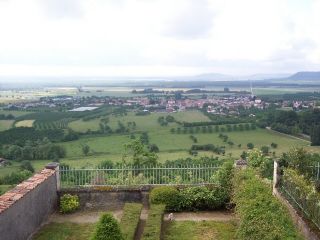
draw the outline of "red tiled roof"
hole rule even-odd
[[[49,169],[43,169],[41,172],[34,175],[28,179],[23,182],[19,184],[14,188],[12,189],[0,196],[0,214],[7,209],[17,201],[22,198],[29,192],[43,182],[49,177],[53,175],[55,172],[55,170]]]

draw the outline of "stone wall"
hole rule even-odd
[[[80,203],[80,207],[83,209],[87,208],[98,209],[121,209],[126,202],[136,202],[141,203],[145,206],[148,206],[148,201],[149,189],[113,189],[105,190],[92,187],[94,188],[74,189],[66,189],[59,192],[60,196],[67,193],[79,196]]]
[[[57,204],[57,186],[56,171],[52,169],[45,169],[15,187],[15,188],[0,196],[0,239],[7,240],[24,240],[29,239],[32,234],[40,227],[42,223],[46,221],[50,214],[56,210]]]

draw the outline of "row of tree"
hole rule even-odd
[[[3,145],[0,149],[0,155],[7,159],[20,161],[23,160],[30,160],[51,159],[53,160],[65,157],[66,153],[65,149],[61,146],[55,144],[51,142],[46,137],[42,140],[38,140],[34,142],[28,140],[24,146],[14,145]]]
[[[201,126],[203,127],[197,126],[198,127],[173,128],[169,131],[174,134],[175,133],[179,134],[183,133],[184,134],[203,133],[223,132],[240,131],[244,131],[255,130],[257,125],[253,124],[245,123],[247,124],[238,124],[221,126],[217,125],[213,126],[209,125],[210,126]]]

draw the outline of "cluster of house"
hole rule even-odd
[[[195,108],[202,109],[206,107],[208,113],[219,114],[226,114],[226,110],[228,114],[236,114],[239,106],[246,108],[254,107],[264,109],[268,104],[255,97],[247,95],[233,96],[227,97],[217,96],[198,98],[189,98],[177,99],[174,97],[169,98],[167,97],[160,97],[154,98],[146,96],[139,96],[130,98],[112,97],[90,97],[84,98],[64,96],[66,97],[43,98],[38,101],[22,103],[17,103],[13,105],[7,105],[7,109],[25,109],[37,107],[47,107],[52,108],[60,106],[67,106],[71,109],[81,107],[98,107],[103,105],[126,106],[136,106],[143,107],[147,112],[151,109],[154,111],[165,111],[167,112],[184,111],[189,108]]]

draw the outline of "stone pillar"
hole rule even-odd
[[[59,167],[59,163],[55,162],[50,162],[52,163],[48,163],[45,167],[46,169],[50,169],[55,170],[56,181],[57,187],[57,191],[60,191],[61,187],[60,178]]]

